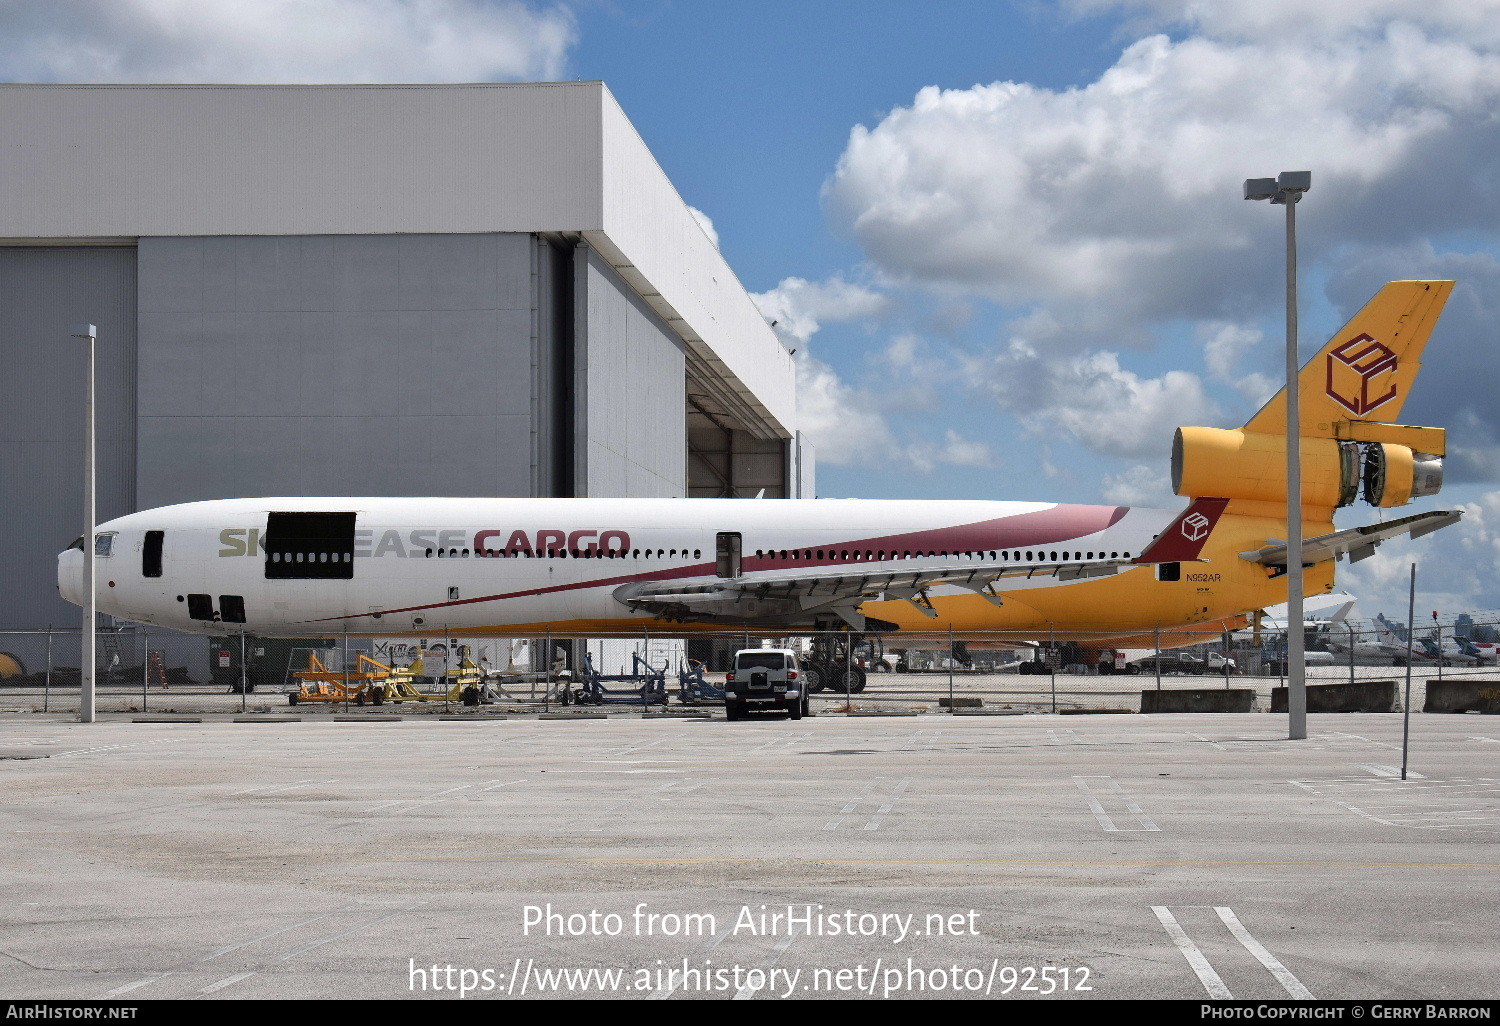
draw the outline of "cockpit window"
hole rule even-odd
[[[114,532],[109,532],[96,535],[95,542],[95,557],[110,557],[112,554],[113,543],[116,536]]]
[[[84,540],[82,536],[79,536],[73,543],[69,545],[65,551],[70,550],[75,550],[83,551],[84,547]]]

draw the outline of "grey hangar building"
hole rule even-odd
[[[813,497],[814,449],[798,432],[793,360],[602,82],[416,86],[0,85],[0,351],[5,369],[0,433],[0,632],[77,628],[78,611],[56,595],[55,556],[83,531],[85,349],[70,327],[97,324],[98,519],[195,499],[284,495]]]

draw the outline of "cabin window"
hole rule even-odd
[[[742,535],[737,532],[721,532],[716,535],[716,575],[721,578],[737,578],[742,574],[741,558]]]
[[[265,575],[267,579],[352,579],[355,524],[355,512],[273,512],[268,513],[264,545],[266,554]]]

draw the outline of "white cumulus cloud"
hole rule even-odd
[[[105,83],[113,82],[311,83],[332,82],[446,82],[557,79],[563,75],[567,53],[578,35],[572,14],[562,5],[531,5],[515,0],[54,0],[44,3],[8,0],[0,3],[0,37],[7,42],[0,57],[0,76],[13,81]]]
[[[1102,351],[1076,356],[1047,358],[1019,339],[1004,352],[970,367],[974,380],[1035,434],[1052,437],[1063,431],[1091,451],[1107,455],[1131,457],[1169,454],[1174,429],[1181,424],[1214,424],[1220,416],[1217,406],[1208,396],[1198,375],[1183,371],[1169,371],[1157,378],[1146,378],[1121,367],[1117,353]]]
[[[1113,67],[1087,86],[1059,91],[1011,81],[947,90],[929,86],[871,127],[857,126],[824,190],[831,216],[854,234],[879,272],[898,281],[948,294],[972,294],[1019,306],[1042,306],[1076,348],[1105,346],[1108,331],[1139,345],[1141,326],[1181,317],[1243,321],[1270,306],[1278,271],[1276,211],[1239,199],[1242,179],[1304,168],[1315,171],[1303,218],[1317,217],[1318,231],[1303,233],[1303,258],[1328,254],[1340,240],[1403,240],[1415,233],[1464,228],[1500,219],[1500,198],[1491,185],[1500,167],[1500,54],[1431,20],[1374,24],[1366,17],[1363,32],[1319,36],[1298,19],[1296,32],[1246,38],[1148,36],[1128,46]]]
[[[823,323],[846,322],[878,319],[890,308],[891,300],[888,295],[865,286],[845,281],[841,276],[836,275],[823,282],[812,282],[799,277],[788,277],[768,292],[752,294],[752,298],[767,321],[776,321],[777,332],[805,343],[820,329]]]
[[[712,220],[703,212],[695,207],[689,206],[689,211],[716,249],[719,247],[719,237]]]

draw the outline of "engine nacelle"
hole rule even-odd
[[[1173,444],[1172,473],[1174,492],[1184,496],[1210,496],[1283,503],[1287,501],[1286,440],[1284,435],[1198,427],[1178,428]],[[1358,443],[1327,438],[1301,438],[1302,496],[1305,505],[1331,507],[1351,505],[1358,496],[1361,479],[1361,451]]]
[[[1406,504],[1415,498],[1433,495],[1440,491],[1444,475],[1442,457],[1416,452],[1406,446],[1388,443],[1373,443],[1365,447],[1363,474],[1365,500],[1371,505],[1382,508],[1390,508]]]
[[[1306,505],[1333,508],[1351,505],[1362,491],[1367,502],[1381,508],[1397,507],[1441,491],[1444,475],[1442,457],[1413,450],[1410,446],[1389,442],[1302,437],[1301,442],[1303,500]],[[1186,426],[1175,433],[1172,461],[1173,487],[1179,496],[1208,496],[1285,503],[1287,498],[1285,439],[1283,435]],[[1380,428],[1385,431],[1431,431],[1390,426]]]

